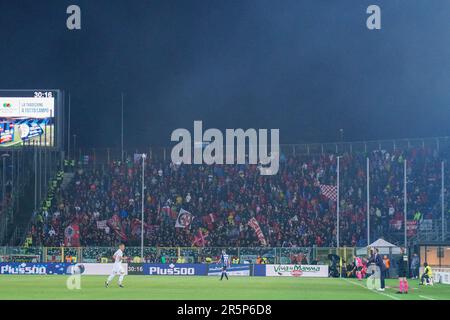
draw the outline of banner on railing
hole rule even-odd
[[[266,276],[282,276],[303,277],[328,277],[328,265],[276,265],[270,264],[266,266]]]

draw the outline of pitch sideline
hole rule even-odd
[[[365,286],[356,282],[354,282],[345,278],[342,279],[349,283],[362,287],[372,292],[383,295],[395,300],[402,300],[399,297],[393,296],[386,293],[374,290],[371,290]]]

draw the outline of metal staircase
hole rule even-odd
[[[24,218],[17,220],[19,221],[16,225],[8,241],[8,245],[13,246],[21,245],[24,241],[31,226],[31,219],[32,217],[28,214],[33,211],[33,209],[29,209],[28,213],[27,217],[22,217]],[[65,172],[61,184],[60,189],[63,190],[69,185],[73,178],[75,174],[71,172]]]

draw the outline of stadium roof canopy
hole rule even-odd
[[[369,245],[369,247],[381,247],[385,248],[388,247],[397,247],[397,246],[385,240],[380,238],[381,239],[376,240],[376,241]]]

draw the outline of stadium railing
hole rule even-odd
[[[280,150],[286,155],[309,155],[329,153],[341,154],[339,153],[368,152],[378,150],[389,150],[387,151],[415,148],[419,147],[426,148],[424,147],[434,148],[438,150],[450,146],[450,137],[431,137],[429,138],[413,138],[366,141],[338,142],[322,143],[286,144],[280,144]],[[118,148],[77,148],[73,153],[73,159],[82,162],[89,162],[90,164],[99,165],[122,159],[122,151]],[[146,148],[128,148],[123,151],[123,159],[129,157],[133,158],[133,154],[146,153],[151,159],[166,160],[170,160],[171,147],[167,146],[150,146]]]
[[[332,268],[339,269],[344,275],[347,271],[347,265],[353,261],[355,255],[366,257],[368,253],[367,247],[343,247],[339,248],[323,247],[303,247],[299,248],[285,247],[270,248],[266,247],[257,247],[253,248],[243,247],[144,247],[144,261],[140,260],[141,247],[127,247],[125,253],[128,263],[188,263],[192,264],[215,263],[223,249],[229,254],[232,263],[245,264],[255,264],[260,263],[285,265],[290,264],[302,265],[309,264],[328,265]],[[117,248],[113,247],[0,247],[0,263],[59,263],[63,262],[70,263],[112,263],[112,256]],[[420,266],[426,261],[434,268],[450,268],[450,257],[447,253],[450,249],[450,246],[429,246],[419,247]],[[389,277],[397,277],[397,267],[396,263],[400,258],[400,253],[397,249],[387,248],[379,248],[382,255],[387,255],[391,262]],[[340,258],[333,262],[330,257],[337,256]],[[264,260],[258,263],[259,258]]]
[[[188,263],[207,263],[216,260],[223,249],[236,261],[242,262],[255,263],[259,257],[267,263],[286,264],[310,264],[314,261],[318,264],[329,264],[329,254],[342,256],[342,262],[351,261],[355,254],[367,254],[367,248],[345,247],[339,248],[307,247],[193,247],[143,247],[145,262],[158,263],[162,262],[171,263],[179,262]],[[116,247],[0,247],[0,262],[80,262],[89,263],[110,262],[115,251]],[[131,261],[140,261],[141,247],[127,247],[125,254]]]

